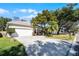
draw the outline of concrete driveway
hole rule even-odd
[[[27,54],[30,56],[62,56],[71,55],[75,55],[69,51],[71,51],[72,44],[66,41],[62,41],[53,39],[47,38],[43,36],[37,36],[27,37],[23,36],[25,37],[15,37],[15,39],[16,39],[22,43],[23,43],[26,49]]]

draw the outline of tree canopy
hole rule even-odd
[[[32,19],[32,23],[34,30],[36,28],[42,29],[43,32],[41,32],[45,34],[46,33],[51,33],[55,31],[58,33],[56,34],[60,34],[60,31],[63,30],[64,27],[64,31],[68,33],[72,30],[71,29],[74,25],[74,23],[78,21],[79,17],[79,9],[78,9],[74,7],[78,4],[75,3],[75,4],[70,3],[68,4],[62,8],[60,9],[48,11],[49,10],[43,10],[42,13],[40,13],[35,17]],[[41,28],[39,28],[39,27],[40,27]],[[74,28],[75,28],[75,27],[74,26]]]
[[[11,19],[9,18],[0,17],[0,30],[5,30],[5,29],[7,22],[11,21]]]
[[[44,35],[48,33],[49,32],[50,32],[54,31],[58,29],[57,19],[56,16],[51,13],[47,10],[43,10],[42,13],[38,14],[35,18],[32,19],[32,24],[34,28],[39,28],[44,32],[41,32],[45,34]]]

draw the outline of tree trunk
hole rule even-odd
[[[57,32],[57,35],[61,34],[59,33],[61,28],[59,28]]]
[[[75,33],[74,31],[72,35],[75,35]]]

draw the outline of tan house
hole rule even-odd
[[[14,28],[15,29],[15,33],[12,34],[12,36],[32,36],[33,32],[33,27],[32,29],[31,23],[24,21],[11,21],[7,23],[7,28]]]

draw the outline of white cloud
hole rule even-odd
[[[33,14],[37,14],[39,12],[33,9],[19,9],[12,12],[14,13],[18,13],[16,12],[24,13]]]
[[[37,14],[38,12],[37,11],[32,9],[29,9],[27,10],[29,14],[30,13]]]
[[[20,19],[31,20],[32,18],[36,16],[37,15],[31,15],[27,16],[24,16],[20,17]]]
[[[0,14],[10,13],[9,12],[9,11],[5,9],[0,8]]]
[[[22,9],[18,10],[18,12],[26,13],[28,11],[25,9]]]

